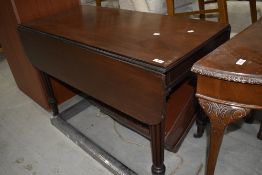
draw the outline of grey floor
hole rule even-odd
[[[0,54],[0,160],[0,175],[70,175],[74,174],[81,175],[106,175],[111,173],[99,164],[50,124],[49,118],[51,115],[40,107],[18,89],[15,83],[6,60],[2,54]],[[140,174],[150,174],[151,159],[150,155],[149,142],[142,137],[120,125],[107,116],[103,114],[94,105],[67,121],[85,134],[99,144],[105,145],[105,149],[116,157],[125,164]],[[216,175],[262,175],[262,141],[255,139],[259,128],[259,117],[262,113],[256,113],[257,120],[252,124],[246,124],[241,121],[229,127],[225,135],[216,170]],[[193,126],[177,154],[165,151],[167,170],[167,175],[203,175],[205,167],[206,154],[208,138],[206,133],[201,139],[196,139],[192,136],[196,128]],[[75,97],[60,106],[61,110],[81,99],[80,97]],[[248,16],[243,15],[240,21],[246,25],[249,25]],[[234,27],[239,25],[234,25],[233,30],[239,32],[244,26],[238,27]],[[246,13],[246,9],[241,12]]]

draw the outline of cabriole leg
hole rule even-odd
[[[207,171],[206,175],[214,175],[215,168],[221,144],[223,139],[224,131],[229,124],[234,122],[239,119],[245,117],[250,111],[249,109],[238,107],[227,105],[209,101],[204,99],[199,98],[199,102],[201,106],[204,110],[205,112],[208,116],[210,120],[211,129],[210,142],[208,154]]]

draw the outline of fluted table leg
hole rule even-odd
[[[152,167],[152,174],[155,175],[163,175],[165,174],[164,155],[164,122],[160,122],[162,123],[155,125],[151,125],[150,128],[151,141],[152,159],[153,164]]]

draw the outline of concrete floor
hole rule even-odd
[[[5,59],[0,58],[0,139],[0,175],[75,175],[73,174],[82,175],[109,175],[110,173],[93,159],[50,124],[50,113],[44,110],[19,90],[14,81],[8,65]]]
[[[40,107],[18,89],[15,83],[6,60],[1,54],[0,57],[0,161],[0,175],[70,175],[74,174],[81,175],[95,175],[112,174],[99,164],[55,128],[50,123],[49,118],[51,115]],[[150,160],[150,155],[149,142],[142,137],[116,123],[104,114],[101,114],[97,108],[92,106],[68,121],[73,125],[97,142],[105,144],[108,150],[115,156],[127,165],[141,174],[149,174]],[[259,118],[262,114],[261,112],[256,114],[258,119],[251,125],[239,122],[231,126],[226,133],[219,157],[216,171],[216,175],[260,175],[262,171],[262,142],[255,138],[259,128]],[[174,154],[167,151],[165,152],[167,165],[167,174],[186,175],[203,175],[205,166],[207,135],[205,134],[203,138],[197,139],[192,137],[195,130],[195,126],[193,126],[181,147],[178,153]],[[61,110],[80,98],[76,97],[61,106]],[[232,30],[240,30],[238,27]],[[248,25],[247,20],[244,25]],[[100,132],[103,128],[104,133]]]

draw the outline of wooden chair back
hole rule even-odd
[[[175,15],[187,16],[196,14],[200,14],[200,19],[205,19],[205,14],[210,13],[218,12],[219,14],[219,22],[224,23],[228,23],[228,16],[226,0],[198,0],[199,8],[199,10],[197,11],[186,12],[180,13],[176,13],[175,10],[175,5],[174,0],[166,0],[167,7],[167,11],[168,15],[172,16]],[[249,0],[251,15],[252,23],[253,23],[258,20],[257,19],[256,0]],[[218,7],[214,9],[205,9],[205,4],[209,4],[207,3],[217,3],[218,5]]]

